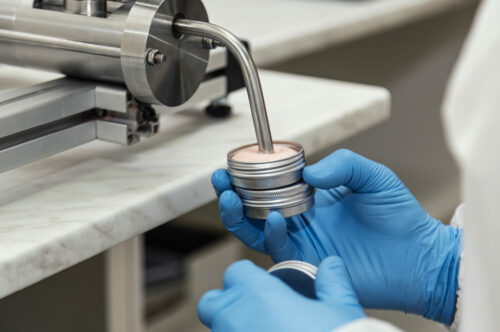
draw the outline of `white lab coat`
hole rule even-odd
[[[443,108],[443,116],[449,146],[457,160],[461,170],[462,195],[465,202],[465,243],[464,280],[463,312],[460,331],[498,331],[500,324],[500,248],[498,241],[500,234],[500,221],[499,212],[496,208],[500,207],[500,16],[500,0],[484,0],[481,6],[449,85],[447,98]]]
[[[464,275],[464,282],[459,281],[459,287],[466,286],[459,295],[458,310],[453,326],[460,325],[460,331],[498,331],[500,324],[500,224],[500,179],[500,0],[483,0],[450,81],[443,109],[443,119],[448,144],[458,163],[461,171],[462,197],[466,203],[463,214],[465,230],[464,254],[466,258],[462,258],[460,273]],[[380,321],[367,320],[358,320],[335,331],[338,332],[380,331],[387,332],[396,330],[390,326],[382,326]]]

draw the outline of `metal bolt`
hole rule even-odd
[[[166,56],[156,49],[151,49],[146,52],[146,63],[151,66],[155,66],[160,65],[166,62]]]
[[[222,45],[217,41],[213,39],[205,37],[203,37],[201,43],[202,41],[202,47],[206,49],[214,49]]]

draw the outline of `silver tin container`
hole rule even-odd
[[[236,161],[232,158],[238,151],[255,145],[257,144],[251,144],[240,147],[229,152],[227,161],[228,169],[231,179],[233,185],[240,188],[253,189],[269,189],[282,187],[299,182],[302,178],[302,171],[305,166],[305,157],[303,148],[300,144],[284,141],[275,141],[274,145],[285,145],[297,151],[297,153],[291,157],[276,161],[259,163],[249,163]]]
[[[314,204],[314,197],[315,189],[311,186],[303,182],[300,182],[286,187],[263,190],[257,190],[245,189],[236,187],[236,192],[242,200],[246,216],[257,219],[266,219],[269,214],[274,211],[280,212],[285,217],[291,217],[302,213],[310,209]]]
[[[315,281],[317,272],[317,267],[305,262],[291,260],[293,261],[284,261],[270,268],[267,272],[279,278],[297,292],[309,298],[316,299]]]
[[[257,219],[266,219],[269,214],[274,211],[280,212],[285,217],[290,217],[308,211],[314,204],[314,197],[315,189],[302,181],[302,171],[306,164],[304,150],[300,144],[286,141],[275,141],[274,145],[286,146],[295,150],[296,154],[286,158],[275,161],[256,163],[240,162],[232,158],[238,151],[257,145],[253,144],[246,145],[233,150],[228,153],[228,171],[231,182],[243,203],[246,216]]]

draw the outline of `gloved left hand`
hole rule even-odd
[[[353,290],[350,277],[342,260],[338,257],[333,256],[324,260],[319,267],[315,284],[316,292],[318,300],[312,300],[301,295],[293,290],[287,285],[276,277],[269,274],[249,261],[242,261],[235,263],[229,267],[224,276],[224,290],[213,290],[205,294],[200,301],[198,311],[201,321],[214,332],[248,332],[252,331],[267,332],[285,331],[290,332],[301,332],[305,331],[316,332],[329,332],[352,321],[366,317]]]

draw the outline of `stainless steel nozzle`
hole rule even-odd
[[[174,21],[174,28],[179,32],[183,34],[194,35],[214,39],[226,47],[233,55],[237,60],[241,68],[247,89],[258,144],[261,152],[268,153],[273,153],[273,142],[268,120],[266,107],[258,72],[254,62],[247,49],[241,41],[236,36],[226,29],[210,23],[185,19],[178,19]]]

